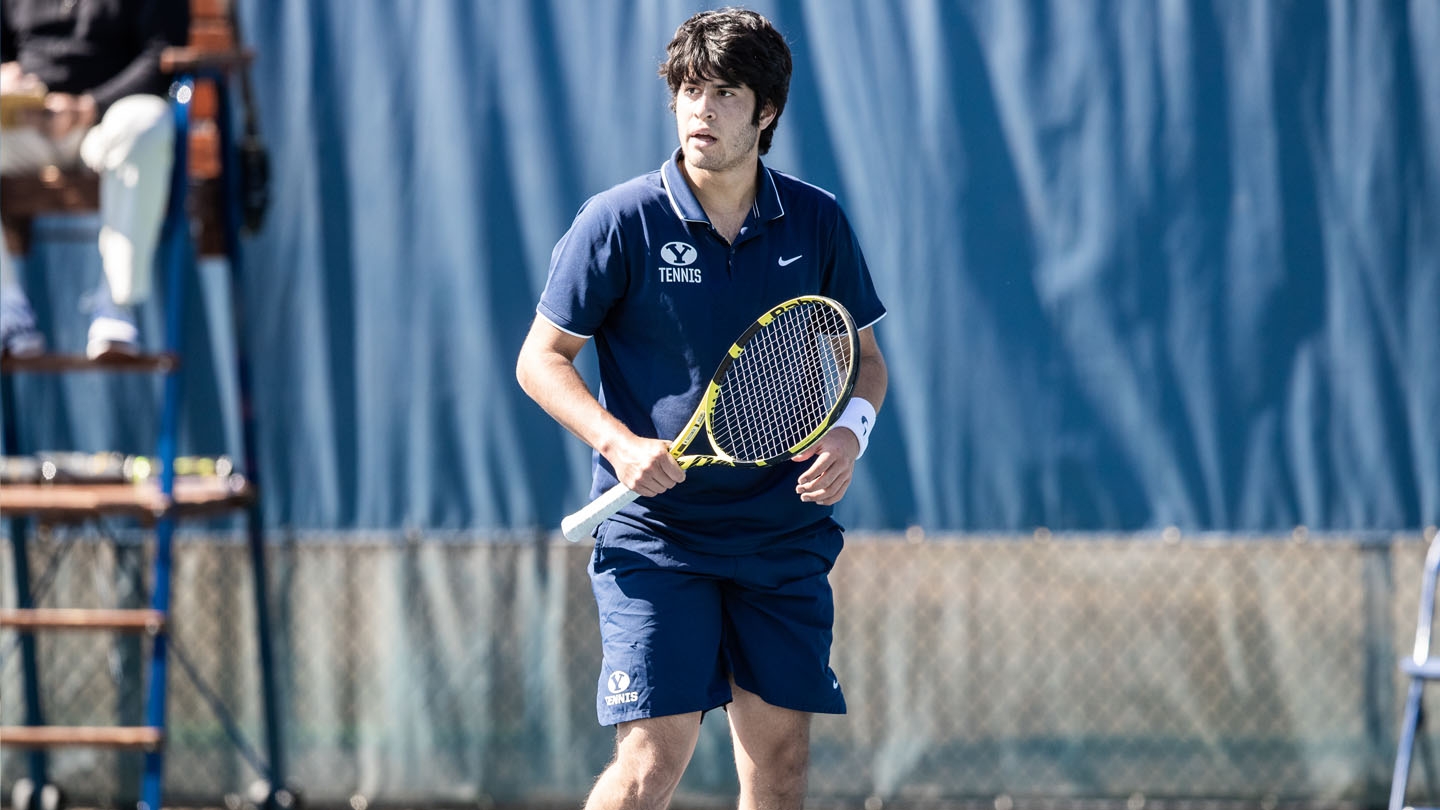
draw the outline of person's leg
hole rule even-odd
[[[585,803],[585,810],[663,810],[668,807],[698,741],[701,712],[644,719],[620,724],[617,728],[615,757],[598,778]]]
[[[173,160],[173,124],[168,103],[157,96],[138,95],[122,98],[108,109],[101,121],[86,134],[79,150],[82,161],[100,175],[100,229],[99,248],[106,281],[92,298],[94,307],[85,350],[91,358],[138,353],[139,336],[131,306],[147,299],[151,293],[156,251],[168,198]]]
[[[38,329],[33,309],[18,278],[19,259],[0,247],[0,354],[18,357],[34,356],[43,353],[46,347],[45,337]]]
[[[751,554],[724,588],[725,650],[734,701],[727,707],[741,787],[740,810],[776,810],[802,807],[806,790],[811,718],[813,713],[845,713],[845,700],[838,678],[829,665],[835,604],[827,577],[844,543],[838,527],[827,523],[805,537],[794,538]]]
[[[16,357],[31,356],[42,353],[45,349],[45,339],[37,328],[33,309],[19,280],[19,259],[0,246],[0,353]]]
[[[599,528],[590,566],[591,584],[596,600],[603,654],[597,685],[597,717],[600,723],[617,727],[616,757],[599,778],[585,807],[595,810],[624,807],[657,810],[667,807],[696,746],[703,712],[725,705],[732,697],[721,657],[720,586],[710,567],[732,565],[734,561],[692,553],[637,528],[609,520]]]
[[[591,586],[596,599],[602,650],[596,697],[597,718],[602,726],[703,712],[725,705],[732,698],[721,652],[722,627],[719,583],[706,569],[716,561],[695,554],[641,530],[609,521],[600,527],[590,565]],[[721,558],[720,564],[734,564]]]
[[[0,244],[0,352],[16,356],[26,356],[44,352],[45,340],[36,327],[33,310],[20,281],[21,257],[11,255],[6,247]],[[60,163],[60,156],[54,144],[38,130],[30,127],[0,130],[0,174],[14,174],[34,171],[44,166]]]
[[[79,153],[85,164],[101,175],[101,227],[99,246],[113,304],[124,307],[145,301],[151,293],[154,259],[169,193],[173,157],[174,129],[168,102],[156,96],[139,95],[122,98],[108,109],[99,124],[86,134]]]
[[[808,773],[811,714],[770,705],[754,694],[732,683],[733,701],[727,708],[740,784],[739,810],[800,810],[805,798]]]

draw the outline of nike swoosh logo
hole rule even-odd
[[[779,258],[778,263],[780,267],[785,267],[793,263],[803,257],[803,253],[794,257],[788,259],[784,258]]]

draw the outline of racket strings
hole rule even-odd
[[[738,461],[756,461],[784,456],[824,424],[844,394],[854,360],[850,330],[844,316],[832,307],[818,302],[792,308],[780,314],[746,343],[724,378],[710,417],[709,431],[714,447]]]

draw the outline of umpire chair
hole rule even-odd
[[[1433,792],[1439,786],[1427,740],[1423,733],[1425,716],[1423,702],[1424,688],[1428,681],[1440,680],[1440,657],[1432,655],[1433,626],[1437,578],[1440,574],[1440,532],[1432,531],[1425,561],[1415,641],[1411,655],[1400,658],[1399,668],[1409,679],[1408,693],[1403,715],[1388,810],[1400,810],[1407,807],[1405,800],[1411,767],[1417,743],[1424,748],[1422,763],[1425,771],[1427,785]]]

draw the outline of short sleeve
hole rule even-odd
[[[885,315],[886,310],[875,289],[868,266],[858,240],[842,209],[836,204],[834,229],[831,237],[829,259],[824,273],[822,294],[839,301],[850,313],[859,328],[871,326]]]
[[[614,303],[622,297],[628,283],[628,272],[624,257],[622,228],[619,219],[602,198],[594,197],[582,206],[570,228],[557,243],[552,253],[548,279],[536,311],[563,331],[585,338],[592,337],[600,327]]]

